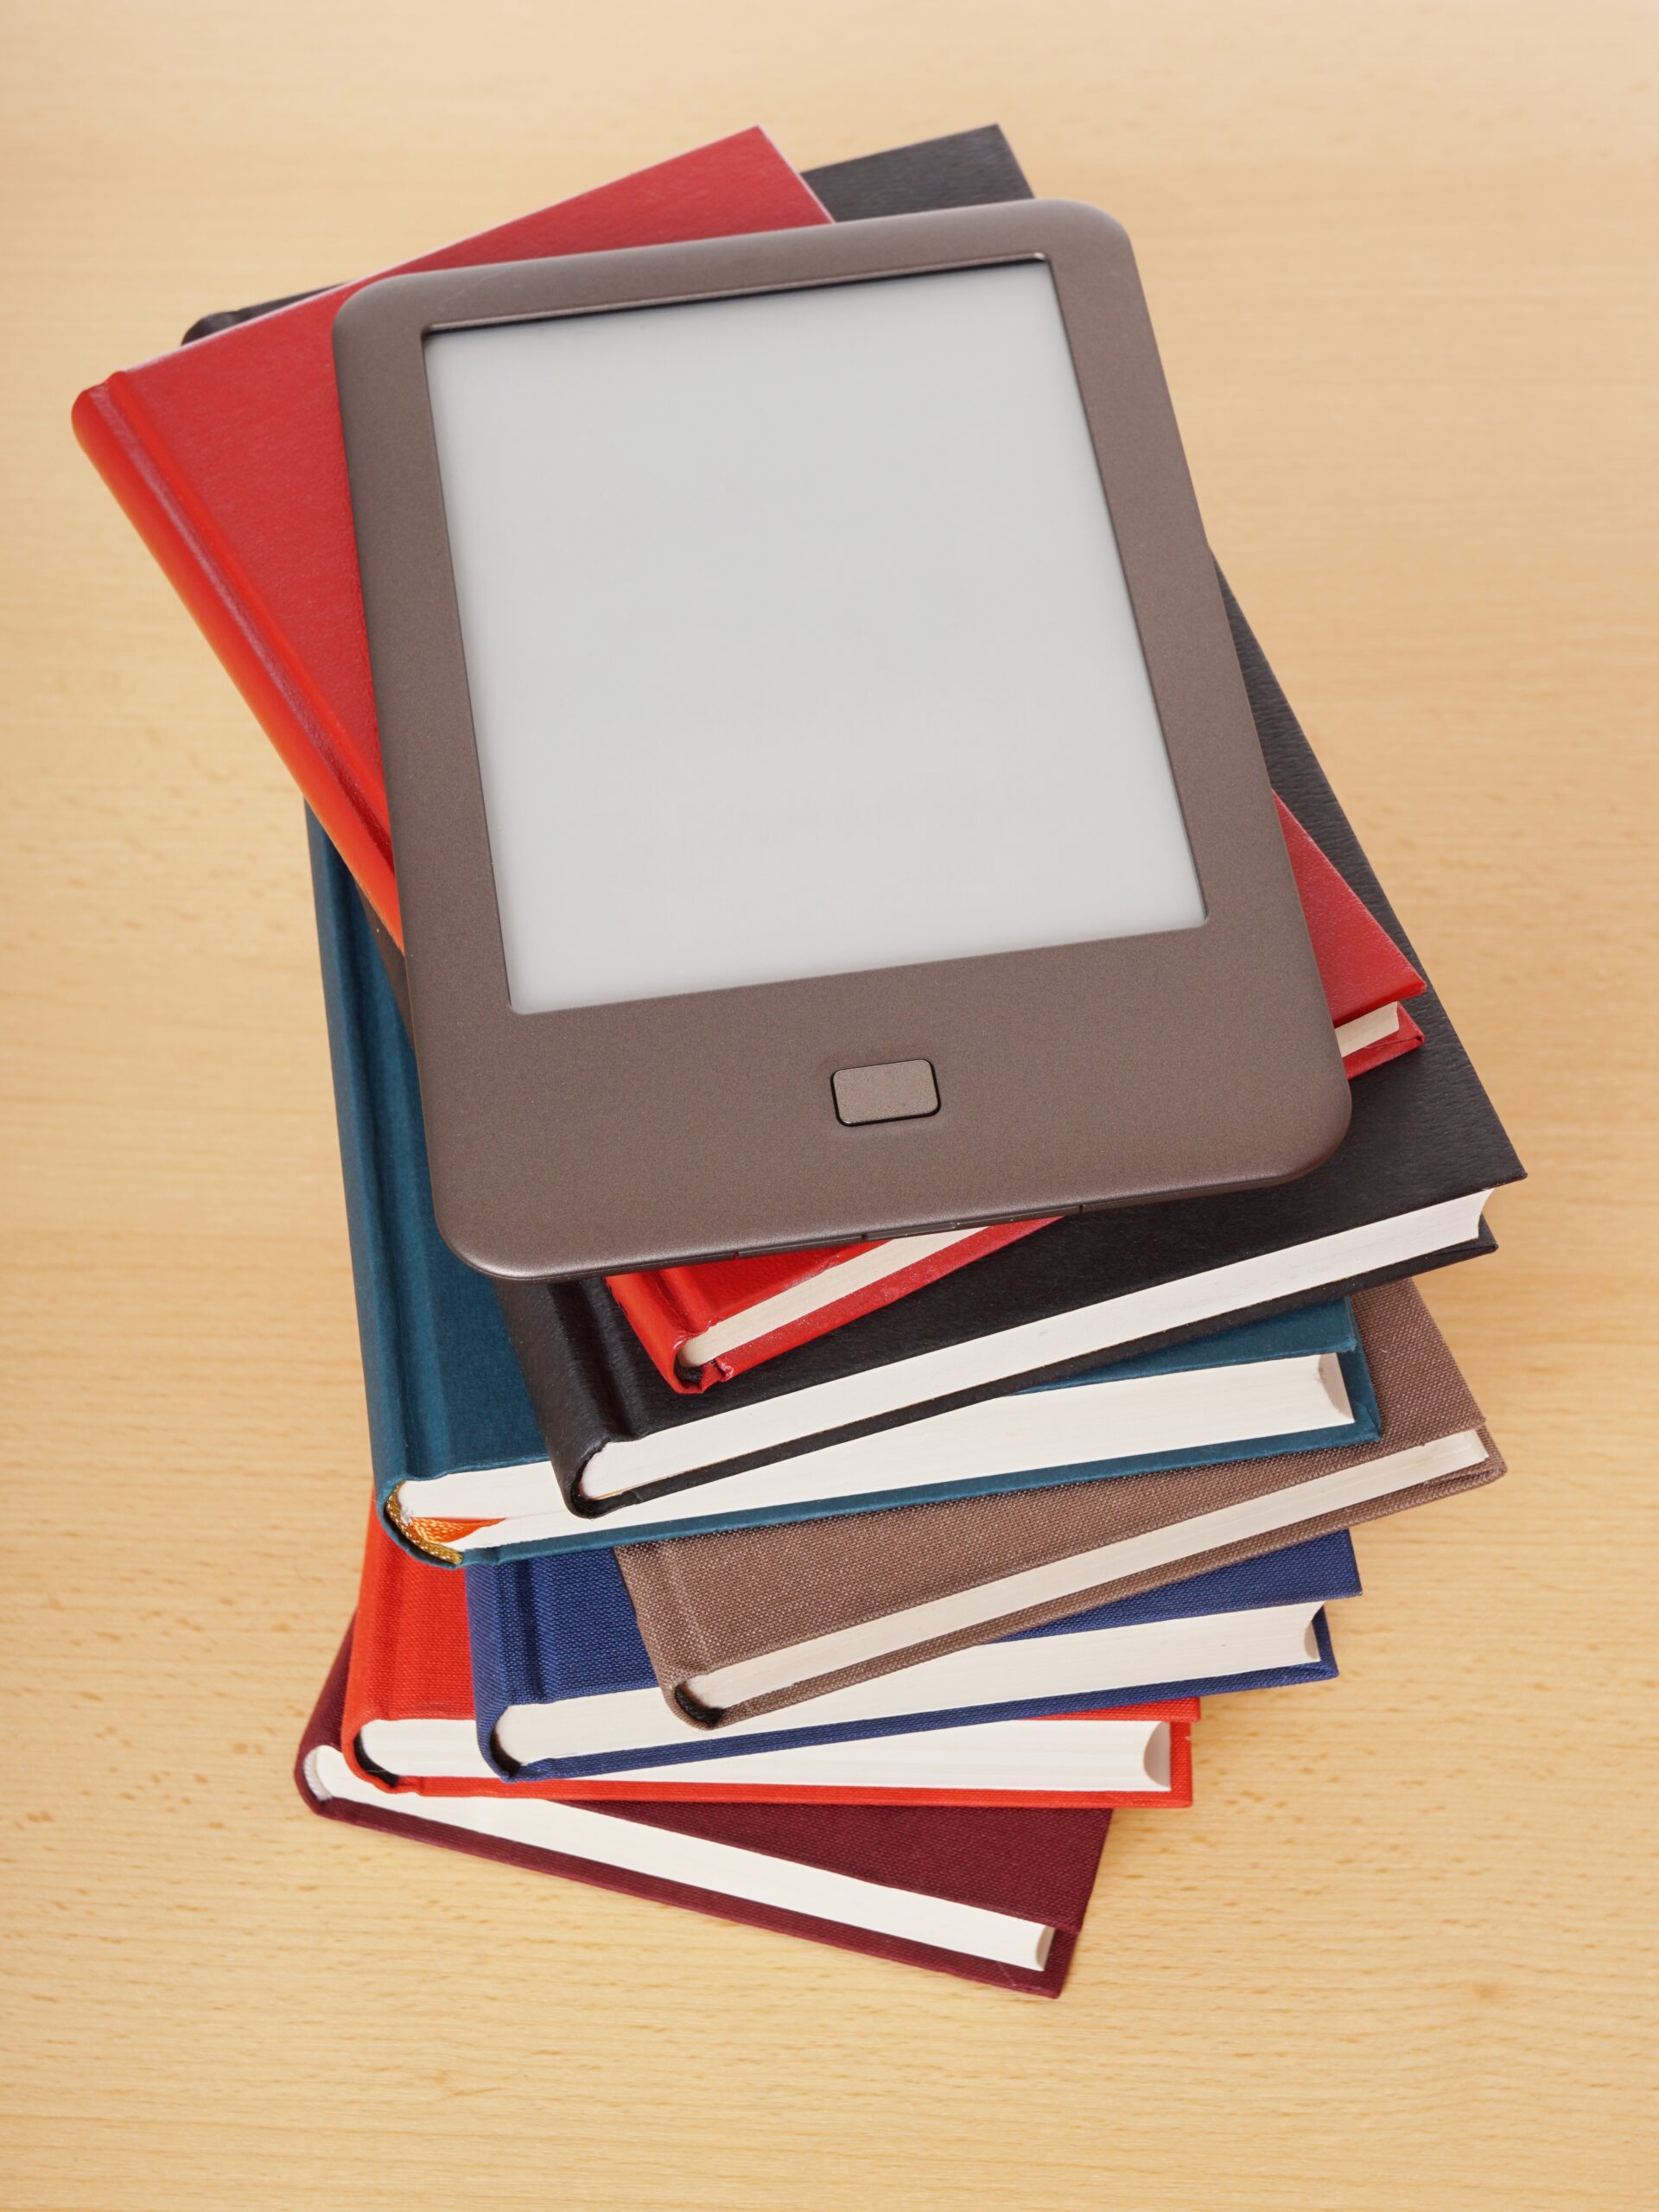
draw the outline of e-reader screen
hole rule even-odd
[[[511,1004],[521,1014],[1193,928],[1205,912],[1054,286],[1046,263],[1028,262],[506,322],[428,334],[424,355]]]

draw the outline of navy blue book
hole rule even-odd
[[[389,1530],[429,1557],[507,1558],[744,1527],[1369,1442],[1378,1435],[1376,1402],[1351,1306],[1335,1300],[1135,1357],[1120,1358],[1064,1381],[995,1398],[619,1508],[598,1520],[573,1508],[555,1474],[492,1287],[443,1245],[433,1216],[415,1061],[370,923],[345,867],[313,820],[310,849],[377,1494]]]
[[[1207,1572],[996,1642],[951,1653],[719,1730],[699,1727],[679,1711],[653,1670],[613,1554],[590,1550],[467,1569],[467,1622],[480,1748],[493,1770],[509,1779],[573,1778],[897,1734],[1170,1700],[1327,1678],[1337,1673],[1323,1607],[1361,1590],[1351,1538],[1340,1530],[1262,1556]]]

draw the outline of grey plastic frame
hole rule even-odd
[[[335,319],[334,348],[437,1217],[446,1241],[471,1264],[503,1277],[549,1280],[1286,1181],[1330,1154],[1348,1125],[1345,1081],[1128,238],[1108,215],[1071,202],[1030,201],[658,247],[391,277],[354,294]],[[442,330],[1040,258],[1052,272],[1208,918],[1181,931],[528,1015],[511,1009],[423,350],[427,334]],[[925,1118],[844,1125],[830,1088],[836,1070],[925,1058],[938,1071],[939,1110]]]

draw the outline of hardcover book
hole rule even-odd
[[[1063,1986],[1086,1913],[1111,1812],[1098,1808],[639,1803],[598,1808],[494,1796],[459,1799],[391,1794],[353,1771],[341,1748],[349,1634],[300,1743],[296,1783],[309,1808],[334,1821],[447,1846],[459,1852],[1014,1990],[1055,1997]]]
[[[1412,1282],[1397,1281],[1357,1298],[1382,1428],[1376,1444],[1091,1484],[625,1548],[615,1554],[659,1683],[690,1716],[714,1726],[747,1719],[880,1675],[1316,1535],[1464,1491],[1497,1478],[1503,1465],[1460,1374]]]

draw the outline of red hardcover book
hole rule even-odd
[[[607,1284],[660,1374],[678,1391],[695,1394],[884,1306],[1046,1225],[1052,1217],[880,1242],[867,1242],[614,1275]],[[1421,1046],[1423,1035],[1402,1004],[1425,988],[1421,976],[1289,810],[1279,802],[1281,823],[1347,1072],[1352,1077]]]
[[[448,1798],[613,1803],[717,1803],[1185,1808],[1192,1803],[1191,1726],[1200,1708],[1194,1698],[1010,1725],[1029,1741],[1032,1729],[1096,1724],[1106,1752],[1107,1732],[1134,1733],[1133,1757],[1145,1756],[1140,1738],[1166,1731],[1168,1786],[1145,1789],[938,1788],[734,1781],[735,1772],[753,1773],[760,1758],[715,1758],[652,1770],[657,1779],[598,1777],[508,1783],[490,1772],[479,1750],[475,1732],[464,1577],[435,1572],[394,1544],[371,1516],[338,1746],[358,1778],[386,1792]],[[929,1732],[881,1739],[902,1768]],[[958,1732],[944,1729],[931,1733],[947,1741]],[[429,1771],[403,1771],[404,1758]],[[410,1747],[402,1758],[389,1748],[398,1742]]]
[[[332,289],[116,374],[79,396],[72,418],[79,440],[213,645],[388,929],[401,935],[332,355],[332,321],[353,284]],[[755,128],[402,264],[425,270],[679,241],[827,222],[826,211],[764,134]]]
[[[330,1820],[439,1844],[478,1856],[1011,1989],[1053,1997],[1061,1992],[1090,1899],[1111,1812],[1094,1809],[659,1803],[581,1807],[524,1799],[515,1803],[388,1795],[353,1773],[341,1750],[352,1638],[348,1632],[299,1746],[295,1781],[306,1804]]]

